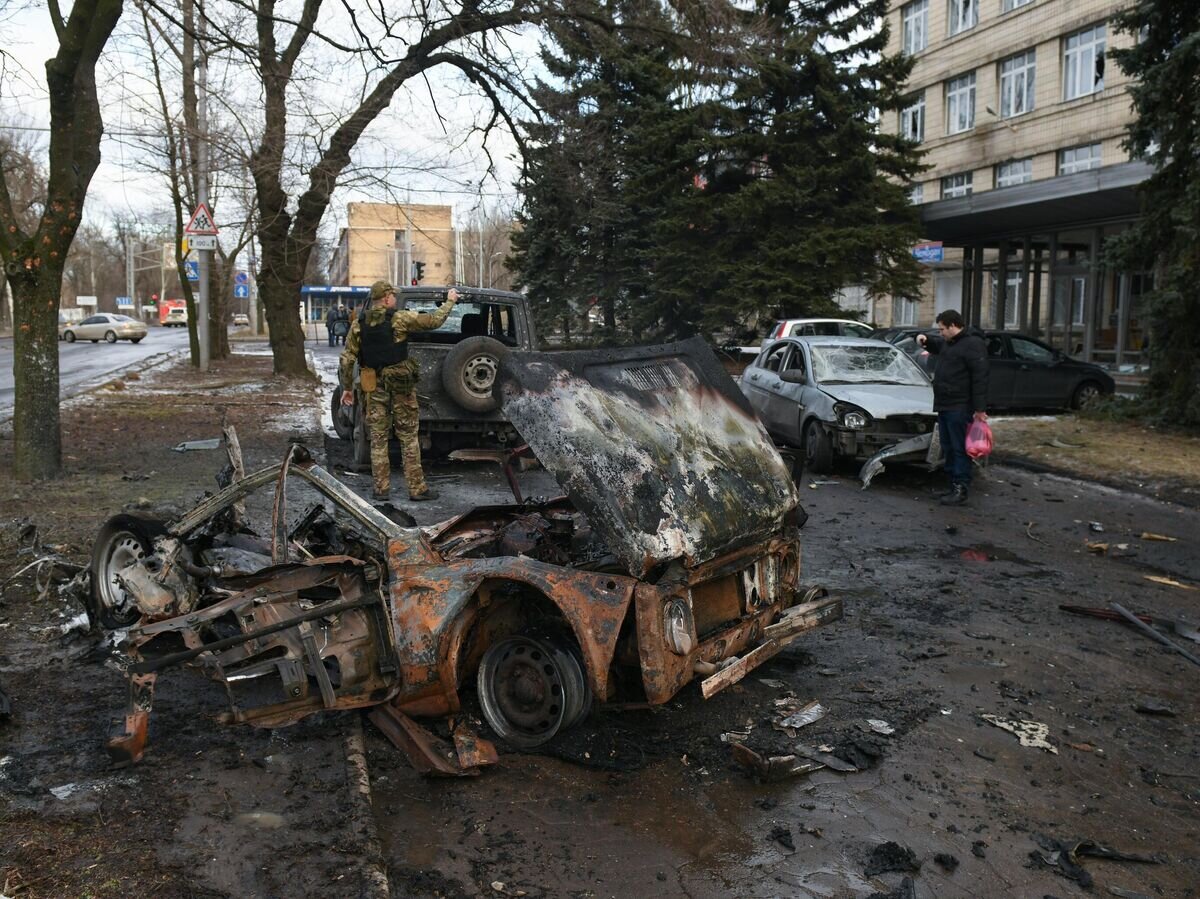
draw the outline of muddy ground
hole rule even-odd
[[[692,688],[654,711],[600,711],[542,754],[502,751],[501,764],[472,780],[426,781],[368,724],[366,735],[375,820],[393,896],[969,896],[1196,895],[1200,877],[1200,776],[1195,666],[1122,625],[1066,615],[1059,603],[1102,606],[1114,600],[1154,616],[1200,618],[1198,511],[1061,478],[993,467],[965,509],[947,511],[929,502],[933,478],[891,469],[864,492],[844,473],[805,486],[805,578],[845,597],[846,619],[811,635],[706,704]],[[174,671],[161,679],[147,760],[135,768],[110,769],[102,742],[123,698],[120,678],[94,658],[94,636],[60,630],[80,609],[37,592],[26,576],[7,586],[0,600],[0,684],[13,700],[13,719],[0,725],[0,893],[9,896],[358,896],[372,855],[355,822],[343,741],[353,729],[348,713],[278,730],[221,729],[210,719],[223,709],[224,693],[192,671]],[[203,377],[160,369],[64,407],[65,476],[52,484],[0,487],[0,581],[37,557],[28,547],[33,523],[41,541],[82,562],[99,523],[129,503],[170,515],[213,489],[220,453],[170,451],[179,442],[217,435],[222,405],[239,430],[249,468],[277,461],[290,438],[301,438],[337,470],[345,455],[320,427],[321,396],[311,385],[270,381],[268,357],[238,356]],[[735,764],[724,734],[768,754],[802,743],[857,766],[766,784]],[[422,524],[438,520],[469,503],[503,501],[507,490],[494,467],[441,465],[430,469],[444,498],[412,509]],[[772,728],[780,699],[790,706],[819,699],[827,715],[791,737]],[[1043,722],[1052,751],[1025,746],[981,716]],[[1077,868],[1056,849],[1082,840],[1155,860],[1139,862],[1081,856]],[[522,476],[534,494],[554,489],[544,472]],[[0,436],[0,471],[11,467],[11,436]],[[1174,543],[1139,539],[1143,531],[1179,538]],[[342,475],[356,490],[370,490],[367,478]]]

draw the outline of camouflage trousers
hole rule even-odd
[[[391,379],[385,376],[379,382],[377,389],[366,396],[366,419],[370,437],[371,467],[375,490],[380,493],[390,492],[389,437],[393,428],[402,448],[404,474],[409,495],[421,494],[428,489],[423,473],[418,435],[419,410],[416,386],[411,379]],[[399,384],[391,383],[397,380],[403,382]]]

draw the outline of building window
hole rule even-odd
[[[949,0],[949,34],[954,35],[973,27],[978,23],[978,11],[977,0]]]
[[[997,165],[995,171],[995,186],[999,188],[1026,183],[1032,181],[1032,158],[1013,160]]]
[[[975,105],[975,74],[971,73],[946,82],[947,134],[956,134],[969,130],[974,127]]]
[[[928,0],[916,0],[902,7],[902,31],[903,53],[913,55],[927,48],[928,20]]]
[[[925,105],[924,90],[911,97],[911,103],[901,110],[901,133],[907,139],[918,143],[924,140],[925,120]]]
[[[1052,323],[1059,326],[1073,325],[1072,326],[1084,325],[1084,300],[1087,283],[1085,277],[1075,277],[1071,278],[1056,279],[1053,298]]]
[[[1021,283],[1021,273],[1017,271],[1006,271],[1003,322],[1004,329],[1016,329],[1019,324],[1019,307]],[[999,300],[998,277],[996,273],[992,273],[991,278],[992,299],[991,320],[995,321],[995,313]]]
[[[917,316],[918,302],[913,300],[897,297],[893,301],[893,326],[911,326],[917,324]]]
[[[1064,100],[1070,100],[1103,90],[1105,38],[1105,26],[1101,24],[1068,36],[1065,41],[1064,60]]]
[[[1003,0],[1002,7],[1002,12],[1008,12],[1021,7],[1028,5],[1034,1],[1032,0]]]
[[[1009,118],[1034,110],[1035,100],[1034,87],[1035,83],[1036,61],[1035,51],[1031,50],[1002,61],[1000,65],[1000,118]]]
[[[941,185],[941,199],[969,196],[972,192],[973,173],[969,172],[949,176],[942,178]]]
[[[1061,150],[1059,154],[1059,174],[1064,175],[1101,167],[1101,144],[1095,143]]]
[[[924,202],[923,195],[923,183],[916,183],[911,186],[909,194],[909,200],[911,204],[916,205]]]

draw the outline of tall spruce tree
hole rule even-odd
[[[870,293],[915,296],[919,288],[919,273],[909,251],[919,236],[918,217],[909,202],[905,185],[922,167],[914,145],[878,128],[879,112],[900,106],[899,89],[912,63],[904,57],[886,57],[886,0],[760,0],[757,11],[752,63],[738,73],[731,97],[716,108],[712,150],[706,156],[710,269],[707,278],[717,287],[701,318],[706,332],[775,317],[838,314],[835,293],[848,285],[863,285]]]
[[[520,184],[523,200],[509,264],[530,297],[542,328],[559,329],[567,336],[571,327],[587,326],[589,312],[600,312],[603,341],[615,342],[631,328],[632,315],[645,293],[644,255],[653,207],[638,198],[635,172],[645,174],[645,162],[660,150],[648,145],[647,125],[669,112],[669,96],[674,83],[671,27],[659,0],[610,0],[576,6],[576,16],[550,27],[552,43],[543,47],[542,60],[552,80],[539,82],[531,94],[542,112],[542,120],[526,123],[526,166]]]
[[[1141,0],[1114,17],[1116,29],[1139,36],[1134,46],[1110,51],[1121,69],[1135,80],[1129,88],[1136,114],[1124,144],[1134,157],[1154,159],[1154,173],[1142,186],[1143,213],[1136,225],[1107,244],[1110,259],[1128,269],[1142,268],[1153,259],[1154,290],[1142,298],[1144,319],[1150,321],[1150,378],[1142,398],[1150,416],[1169,424],[1200,428],[1200,118],[1200,5],[1172,0]]]

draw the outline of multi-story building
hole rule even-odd
[[[1133,114],[1125,77],[1108,58],[1110,48],[1129,45],[1135,38],[1114,31],[1108,20],[1122,4],[1116,0],[915,0],[890,4],[890,53],[906,52],[914,63],[907,87],[908,106],[885,117],[882,125],[919,141],[929,168],[912,188],[912,201],[919,206],[928,245],[919,256],[929,260],[924,300],[917,302],[896,298],[889,309],[876,309],[874,318],[899,324],[929,324],[942,309],[960,308],[971,323],[1038,334],[1068,352],[1118,363],[1136,361],[1144,339],[1137,299],[1150,283],[1148,273],[1117,270],[1105,264],[1101,251],[1105,239],[1130,225],[1140,212],[1135,188],[1152,170],[1145,160],[1132,160],[1120,144]]]
[[[337,285],[367,287],[376,280],[386,280],[398,285],[409,284],[420,266],[422,283],[449,284],[454,282],[455,234],[452,225],[452,208],[446,205],[370,203],[352,202],[347,205],[347,226],[342,229],[330,266],[330,280]]]

